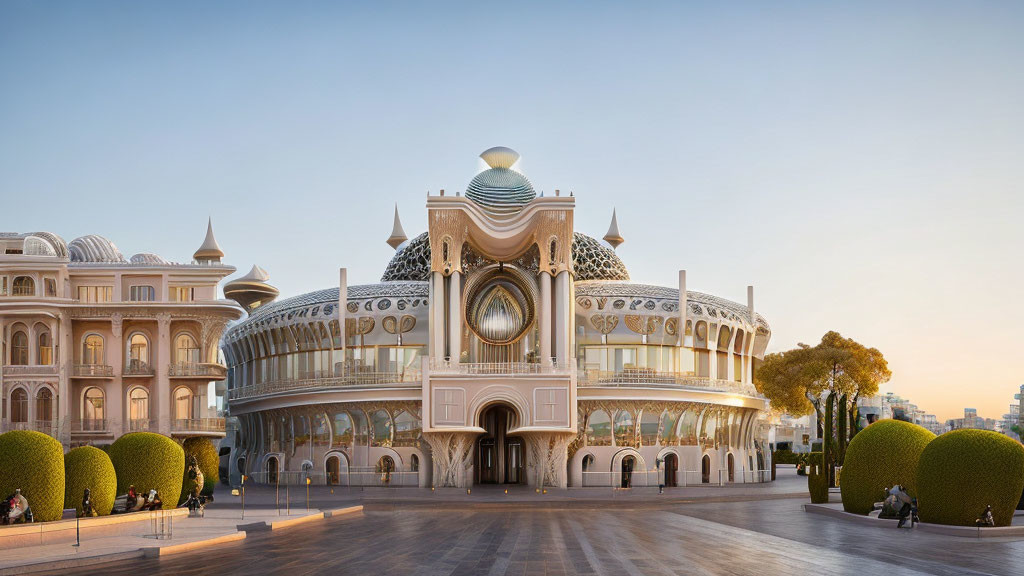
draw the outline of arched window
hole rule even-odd
[[[57,297],[57,286],[55,278],[44,278],[45,296],[50,297]]]
[[[193,418],[193,395],[191,390],[186,387],[178,387],[174,393],[174,418],[177,420],[188,420]]]
[[[183,333],[178,335],[175,341],[175,362],[179,364],[198,364],[200,361],[200,352],[199,347],[195,339],[189,334]]]
[[[28,422],[29,411],[28,406],[28,395],[24,388],[16,388],[11,395],[11,419],[12,423],[24,423]]]
[[[582,471],[586,473],[586,472],[590,472],[594,465],[594,455],[588,454],[583,457],[582,463]]]
[[[13,279],[12,290],[12,296],[35,296],[35,288],[34,281],[31,277],[25,276],[20,276]]]
[[[614,428],[615,440],[617,446],[632,446],[635,440],[635,423],[633,415],[629,411],[621,410],[615,414]]]
[[[660,429],[660,444],[664,446],[678,444],[677,425],[678,419],[678,415],[666,410],[662,416]]]
[[[313,443],[317,446],[328,446],[330,441],[330,432],[327,419],[323,413],[314,416],[313,423]]]
[[[410,470],[413,472],[419,472],[419,458],[417,454],[412,454],[410,461]]]
[[[148,348],[149,342],[147,337],[141,333],[135,333],[130,336],[129,341],[128,368],[130,372],[141,372],[147,370],[149,363]]]
[[[52,365],[53,363],[51,334],[46,330],[39,333],[37,343],[37,364],[42,365]]]
[[[92,365],[99,365],[104,364],[104,341],[102,337],[96,334],[90,334],[85,339],[83,346],[83,357],[82,355],[83,364]]]
[[[591,414],[588,420],[586,435],[587,437],[587,444],[591,446],[610,446],[612,433],[611,422],[607,412],[601,410],[597,410]]]
[[[654,446],[657,442],[659,423],[659,414],[648,410],[644,410],[641,415],[640,423],[641,441],[641,445],[646,446]]]
[[[392,422],[387,412],[383,410],[378,410],[371,415],[372,427],[372,446],[379,446],[390,447],[392,444]]]
[[[22,331],[16,331],[12,338],[11,365],[27,365],[29,352],[28,339],[27,334]]]
[[[421,428],[419,419],[406,411],[401,411],[394,419],[395,428],[393,446],[400,447],[416,447],[421,433]]]
[[[83,430],[98,429],[100,428],[86,428],[86,426],[97,424],[105,418],[104,401],[104,393],[99,387],[90,387],[85,391],[82,409]]]
[[[148,423],[149,417],[149,393],[145,388],[137,387],[131,390],[129,394],[129,416],[132,423],[132,429],[148,429],[148,426],[142,426],[143,421]]]
[[[44,386],[37,391],[36,400],[36,420],[40,422],[49,422],[53,420],[53,412],[52,408],[53,394],[49,388]]]
[[[344,412],[339,412],[334,415],[333,430],[333,437],[332,446],[339,447],[344,447],[352,444],[353,432],[352,422],[348,414]]]

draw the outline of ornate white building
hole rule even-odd
[[[223,255],[209,225],[205,241],[190,264],[176,264],[150,253],[137,254],[126,260],[112,242],[95,234],[66,242],[52,233],[0,233],[0,382],[2,386],[2,430],[31,429],[51,434],[69,447],[85,444],[106,444],[129,431],[150,430],[173,436],[224,436],[224,421],[208,408],[208,383],[226,379],[226,368],[218,359],[218,344],[226,324],[244,313],[234,301],[217,299],[217,285],[236,269],[221,263]]]
[[[272,303],[276,294],[260,268],[226,286],[225,293],[247,306],[250,316],[228,330],[222,346],[229,365],[229,410],[240,424],[230,464],[234,483],[240,471],[261,482],[315,482],[464,487],[477,484],[501,483],[543,486],[626,486],[765,481],[767,427],[759,418],[767,403],[752,386],[752,372],[770,340],[770,326],[754,312],[752,287],[745,305],[687,289],[685,272],[679,271],[679,286],[663,287],[630,283],[626,267],[613,250],[622,240],[615,217],[604,244],[573,229],[575,197],[558,193],[538,197],[528,179],[516,169],[518,153],[499,146],[481,154],[489,167],[472,178],[464,194],[427,196],[428,231],[408,240],[397,215],[389,244],[397,249],[379,284],[349,285],[343,268],[339,286]]]

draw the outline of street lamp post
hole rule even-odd
[[[306,488],[306,503],[307,513],[309,512],[310,504],[310,489],[311,479],[308,475],[305,480]]]

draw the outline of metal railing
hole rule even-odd
[[[99,364],[75,364],[73,366],[72,373],[73,377],[98,377],[109,378],[113,377],[113,367],[109,365]]]
[[[132,432],[157,430],[158,426],[157,421],[148,419],[129,419],[129,431]]]
[[[517,362],[479,363],[456,363],[445,360],[431,359],[429,364],[431,373],[442,374],[473,375],[515,375],[570,374],[574,366],[570,363],[552,363],[548,364],[540,363]]]
[[[345,487],[414,487],[419,486],[419,471],[393,471],[386,473],[379,471],[373,467],[350,467],[341,469],[336,477],[332,474],[316,471],[282,471],[274,472],[262,471],[248,474],[249,481],[270,486],[280,485],[301,486],[305,485],[306,477],[310,478],[311,485],[327,485]]]
[[[152,366],[145,362],[133,360],[124,368],[123,375],[126,376],[154,376],[154,370]]]
[[[59,368],[55,365],[5,365],[2,369],[3,374],[6,376],[43,375],[56,375]]]
[[[623,472],[586,471],[582,473],[583,477],[583,487],[601,487],[624,488],[649,487],[657,487],[662,477],[660,470],[634,470],[624,478]]]
[[[106,433],[109,429],[109,424],[107,419],[83,419],[79,420],[73,420],[71,430],[72,433]]]
[[[414,383],[418,384],[422,382],[422,377],[419,370],[407,370],[403,372],[354,372],[343,375],[320,378],[269,381],[228,390],[228,397],[233,400],[244,399],[290,392],[308,390],[325,390],[357,386],[378,386]]]
[[[214,363],[174,363],[169,365],[169,377],[207,377],[213,379],[222,379],[226,377],[227,373],[227,368],[222,365]]]
[[[225,418],[197,418],[195,419],[175,419],[171,421],[171,426],[172,432],[204,432],[225,433]]]
[[[577,375],[577,386],[620,387],[643,386],[673,388],[686,388],[733,392],[753,396],[758,395],[755,387],[751,384],[734,381],[695,376],[691,373],[681,372],[661,372],[650,370],[637,369],[620,371],[580,370]]]

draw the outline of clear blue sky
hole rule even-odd
[[[830,328],[883,350],[895,374],[888,387],[947,419],[970,405],[989,418],[1002,416],[1024,376],[1021,248],[1024,244],[1024,3],[943,2],[563,3],[396,4],[392,3],[3,2],[0,8],[0,231],[51,230],[68,239],[91,232],[111,237],[126,255],[150,250],[173,260],[187,260],[202,239],[208,214],[229,261],[243,273],[255,262],[266,268],[285,297],[336,283],[338,266],[348,266],[353,283],[377,281],[392,251],[385,243],[396,201],[410,236],[425,229],[425,192],[462,190],[478,168],[477,154],[492,145],[508,145],[523,154],[522,168],[538,190],[576,192],[576,229],[601,237],[615,205],[626,242],[619,250],[635,280],[674,285],[678,268],[688,268],[690,288],[744,301],[746,284],[756,285],[757,307],[774,326],[773,351],[816,340]]]

